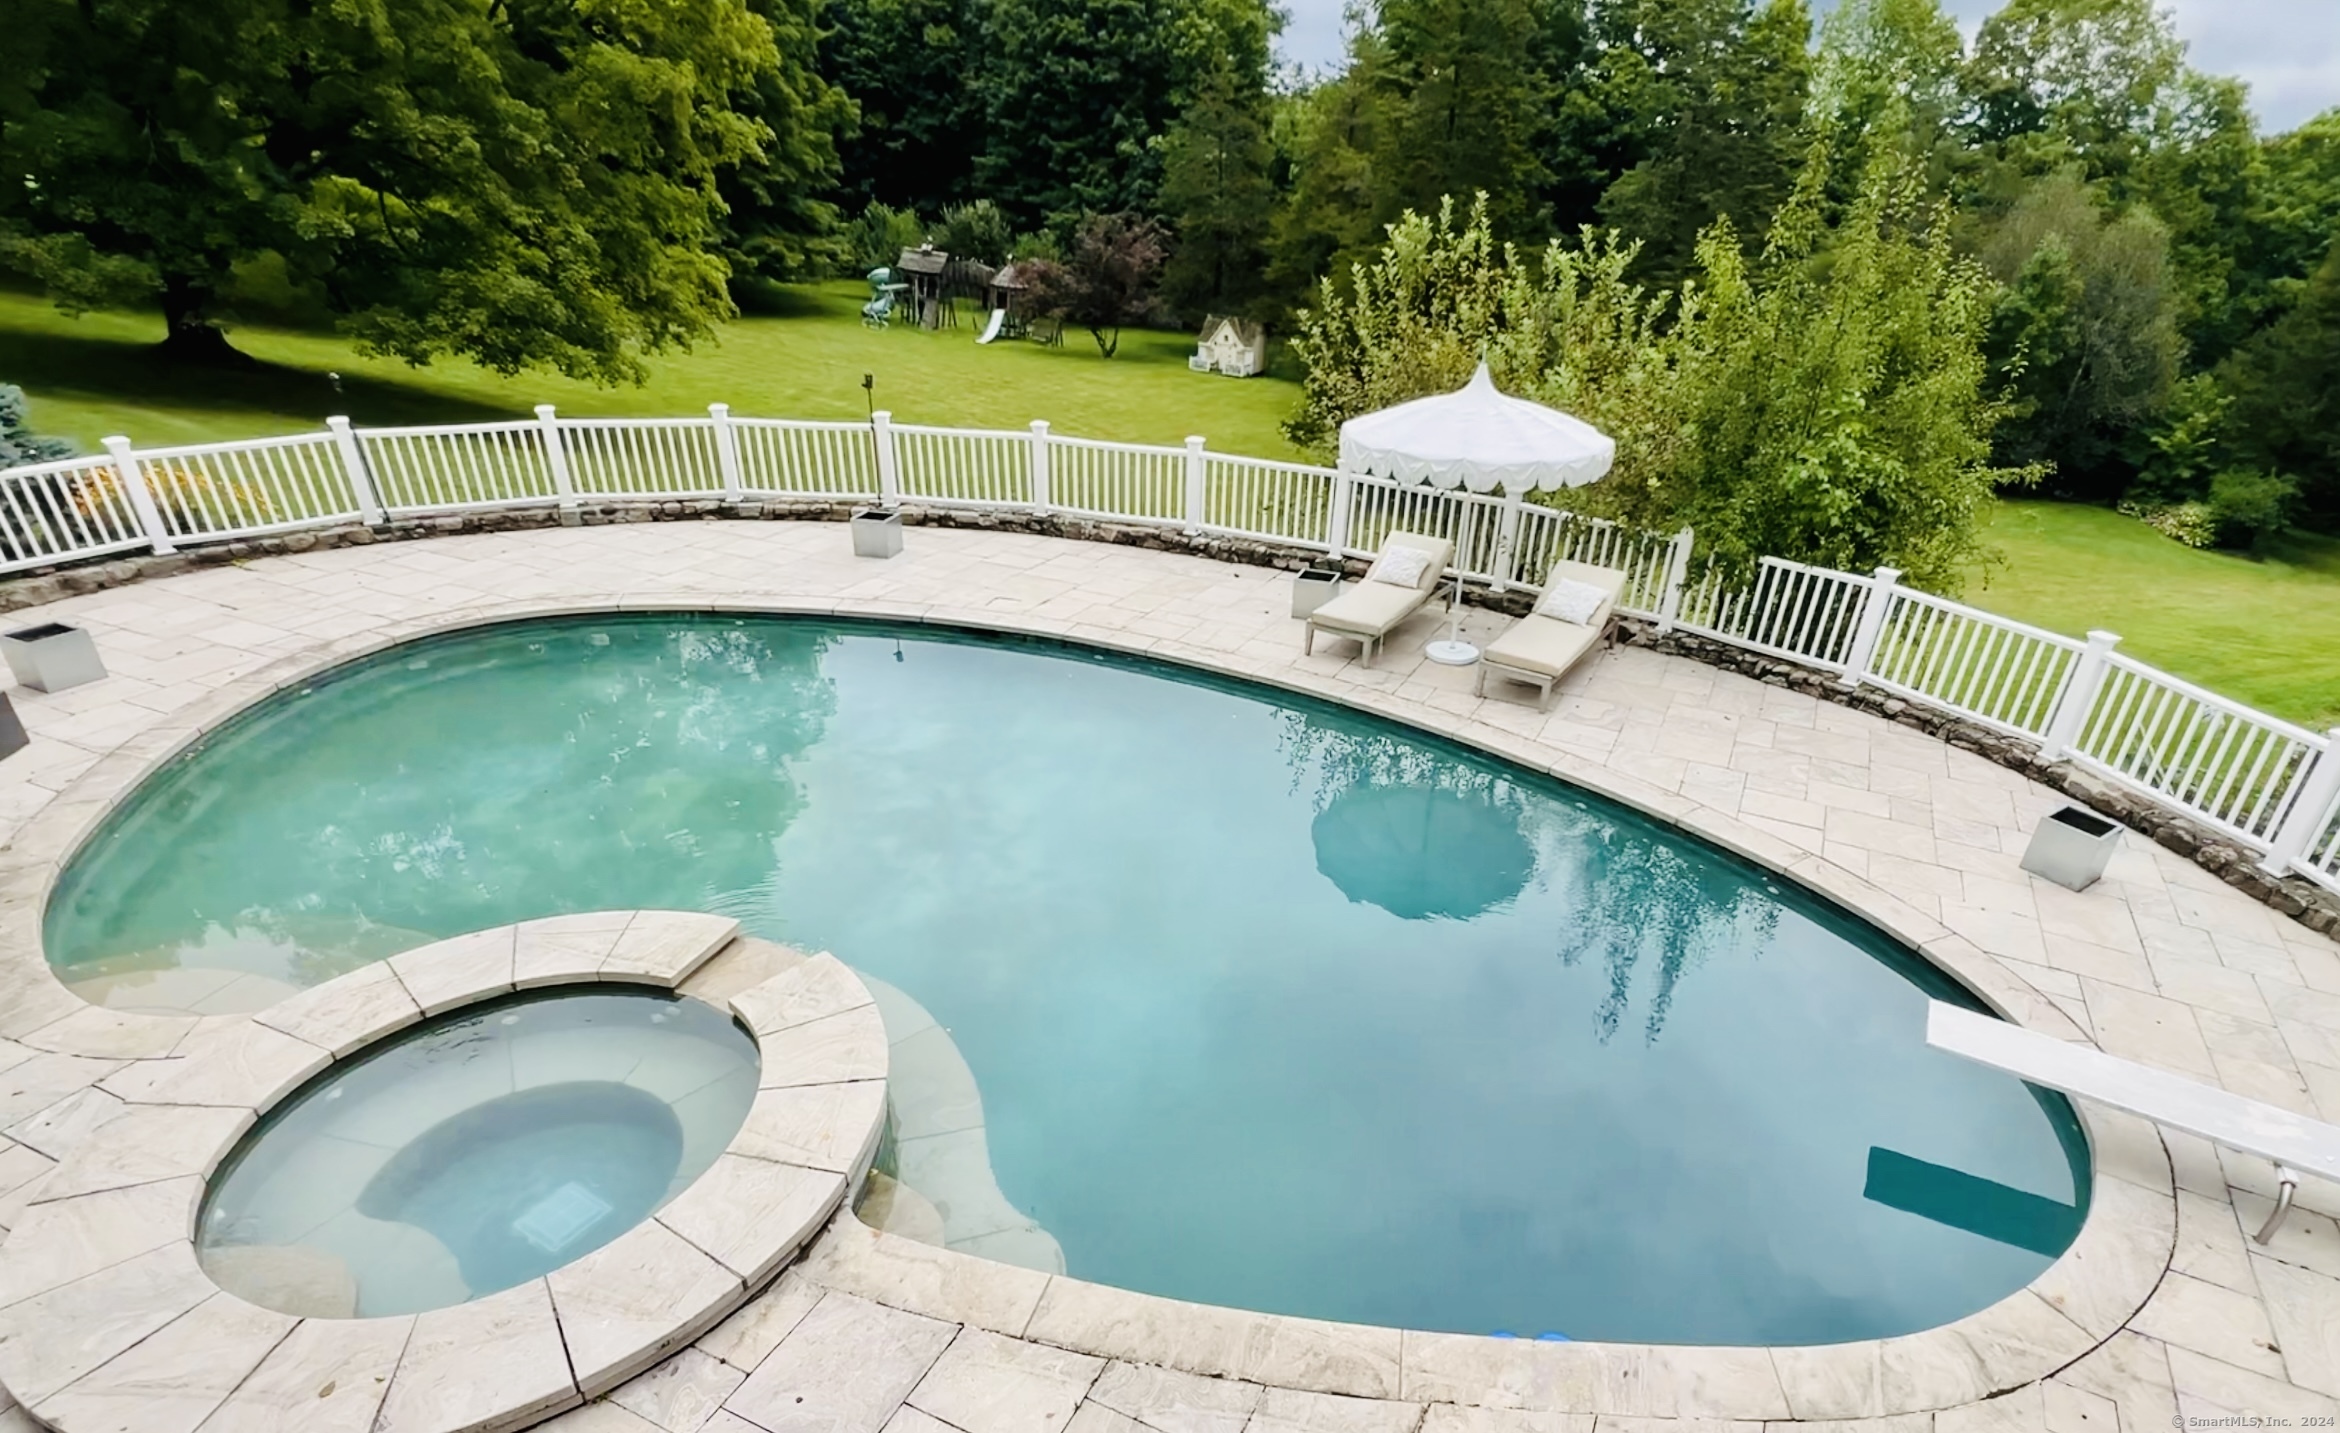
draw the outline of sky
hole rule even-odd
[[[2293,127],[2322,110],[2340,104],[2340,0],[2166,0],[2197,69],[2242,77],[2248,84],[2262,132],[2273,133]],[[1341,57],[1345,0],[1279,0],[1292,17],[1279,47],[1285,59],[1309,68],[1334,67]],[[1977,21],[1997,7],[1994,0],[1944,0],[1970,36]],[[1820,0],[1815,11],[1831,8],[1827,0]]]

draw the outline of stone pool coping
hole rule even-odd
[[[849,1198],[866,1172],[883,1128],[888,1046],[869,990],[833,955],[809,958],[730,996],[728,1010],[756,1039],[761,1065],[755,1102],[721,1156],[674,1199],[615,1240],[545,1276],[466,1304],[392,1317],[308,1318],[259,1307],[217,1286],[197,1262],[194,1230],[208,1179],[259,1117],[335,1062],[417,1022],[518,991],[612,983],[676,989],[739,936],[735,919],[684,912],[614,910],[531,920],[436,942],[332,979],[211,1034],[199,1051],[82,1141],[49,1176],[0,1252],[0,1380],[34,1416],[53,1429],[310,1427],[319,1418],[421,1433],[524,1427],[614,1389],[709,1330],[759,1292]]]
[[[1194,1305],[1055,1276],[1017,1336],[1102,1355],[1328,1393],[1573,1412],[1760,1420],[1872,1417],[1953,1407],[2034,1382],[2073,1363],[2121,1330],[2154,1293],[2176,1247],[2173,1168],[2156,1132],[2139,1120],[2079,1106],[2094,1161],[2089,1211],[2075,1244],[2031,1285],[1955,1322],[1905,1337],[1809,1348],[1546,1343],[1354,1326]],[[42,953],[40,919],[57,874],[118,801],[155,770],[260,699],[407,640],[529,618],[678,610],[874,619],[1043,638],[1140,655],[1356,707],[1569,782],[1678,826],[1842,905],[1893,935],[2013,1022],[2067,1039],[2088,1038],[2063,1011],[1979,946],[1870,882],[1735,817],[1509,732],[1482,726],[1427,726],[1414,706],[1294,667],[1163,649],[1136,634],[1019,614],[867,600],[722,599],[680,591],[584,602],[498,601],[391,623],[305,648],[225,686],[104,755],[25,825],[0,862],[0,990],[15,999],[0,1020],[0,1036],[61,1054],[113,1059],[171,1057],[220,1018],[143,1015],[91,1007],[56,981]],[[1042,1275],[875,1233],[860,1264],[837,1264],[866,1296],[913,1311],[993,1329]],[[861,1225],[843,1219],[813,1257],[844,1259]]]

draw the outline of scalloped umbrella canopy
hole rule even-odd
[[[1480,494],[1583,486],[1607,474],[1615,458],[1615,441],[1583,421],[1555,409],[1500,393],[1483,362],[1467,385],[1454,392],[1417,399],[1345,422],[1340,431],[1339,462],[1342,469],[1450,489],[1460,486]]]
[[[1338,793],[1314,819],[1312,833],[1318,870],[1354,902],[1373,904],[1405,920],[1446,919],[1467,920],[1517,897],[1533,873],[1536,857],[1515,816],[1481,793],[1461,793],[1426,784],[1357,785]]]

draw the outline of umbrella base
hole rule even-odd
[[[1481,657],[1481,650],[1471,643],[1455,639],[1443,639],[1426,643],[1423,654],[1432,662],[1450,666],[1467,666],[1477,663]]]

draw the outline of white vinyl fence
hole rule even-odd
[[[566,419],[544,405],[531,421],[359,430],[337,417],[321,433],[145,451],[109,438],[106,454],[0,470],[0,575],[142,549],[155,552],[323,524],[616,499],[803,499],[1071,515],[1269,541],[1346,557],[1369,556],[1394,529],[1453,539],[1457,574],[1495,590],[1540,588],[1553,562],[1575,560],[1625,572],[1623,612],[1804,665],[2039,743],[2045,753],[2160,801],[2258,853],[2266,871],[2300,874],[2340,892],[2340,730],[2319,734],[2262,714],[2125,657],[2109,632],[2078,641],[1902,586],[1892,568],[1857,575],[1766,557],[1745,583],[1693,571],[1694,534],[1657,535],[1511,499],[1434,490],[1337,470],[1209,452],[1199,437],[1177,447],[1102,442],[1053,434],[1044,421],[1011,432],[896,426],[884,412],[863,423],[735,418],[719,403],[704,418]]]

